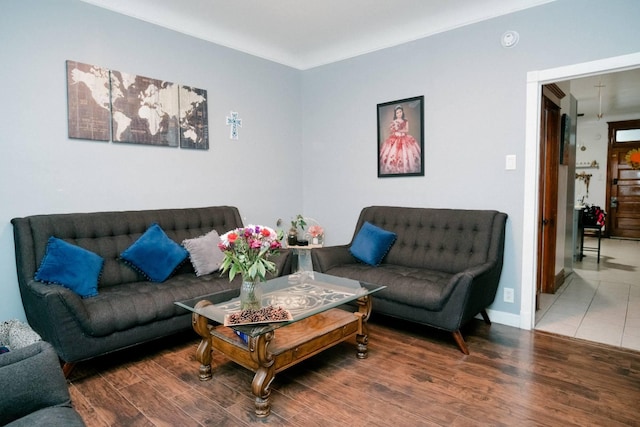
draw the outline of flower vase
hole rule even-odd
[[[262,306],[262,298],[263,292],[261,284],[260,279],[243,279],[240,292],[240,309],[243,310],[251,309],[256,310],[260,309]]]

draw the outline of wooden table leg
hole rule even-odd
[[[372,307],[372,299],[368,296],[357,299],[358,311],[354,314],[359,317],[358,332],[356,336],[357,348],[357,358],[364,359],[368,357],[368,330],[367,321],[371,313]]]
[[[266,417],[270,414],[270,406],[269,397],[271,392],[270,386],[275,376],[275,368],[273,355],[268,350],[269,344],[274,337],[274,332],[272,331],[256,337],[250,337],[248,345],[251,357],[259,366],[252,382],[252,391],[255,396],[255,412],[256,416],[261,418]]]
[[[194,312],[192,315],[192,322],[193,328],[202,338],[196,352],[196,360],[200,362],[201,365],[199,369],[199,379],[202,381],[210,380],[212,377],[212,347],[211,326],[207,318]],[[212,304],[212,303],[206,300],[202,300],[196,304],[195,309],[197,310]]]

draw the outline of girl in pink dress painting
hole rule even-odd
[[[394,119],[389,126],[390,134],[381,147],[379,160],[380,162],[380,174],[395,174],[418,173],[421,171],[421,149],[419,144],[413,136],[409,135],[409,122],[405,119],[404,110],[401,104],[394,108]]]

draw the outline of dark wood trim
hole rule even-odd
[[[617,130],[640,129],[640,119],[632,119],[634,120],[615,121],[607,122],[608,126],[608,142],[610,147],[617,145],[615,137]],[[620,143],[625,146],[631,145],[628,143]]]
[[[553,83],[549,84],[545,84],[544,87],[548,89],[553,95],[559,99],[563,99],[566,95],[560,88],[557,84]]]
[[[543,95],[541,109],[540,132],[539,210],[538,247],[538,265],[536,285],[536,309],[539,309],[538,293],[555,293],[555,273],[558,207],[558,185],[559,151],[561,124],[560,106],[552,99],[547,97],[546,84],[543,88]]]

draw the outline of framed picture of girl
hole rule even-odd
[[[378,177],[420,176],[424,176],[424,96],[410,98],[378,104],[377,109],[378,141],[377,147],[378,159]]]

